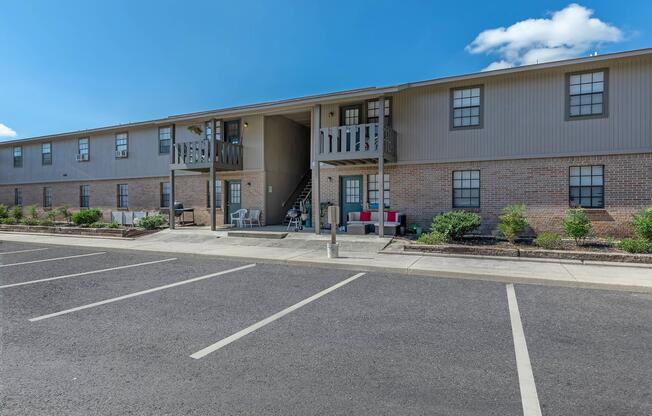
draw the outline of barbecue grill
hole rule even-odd
[[[297,232],[303,229],[301,218],[301,214],[302,214],[300,210],[293,208],[289,210],[288,210],[287,214],[286,214],[288,218],[290,218],[287,229],[289,230],[291,226],[294,226],[294,231]]]

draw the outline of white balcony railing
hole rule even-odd
[[[330,161],[363,160],[377,159],[382,155],[387,159],[391,161],[396,161],[396,144],[397,136],[395,131],[390,127],[384,127],[384,141],[382,146],[379,146],[378,123],[363,124],[324,128],[320,129],[318,159],[320,161],[326,162]]]

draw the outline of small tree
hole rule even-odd
[[[652,206],[651,206],[640,211],[634,215],[634,219],[632,224],[636,235],[640,238],[652,241]]]
[[[592,225],[588,217],[582,208],[575,208],[573,209],[569,209],[566,216],[562,221],[563,227],[567,235],[575,240],[576,245],[579,245],[581,240],[582,244],[592,229]]]
[[[525,215],[526,207],[524,204],[519,204],[515,205],[508,205],[503,208],[502,215],[499,217],[501,221],[496,228],[506,237],[509,242],[513,244],[518,236],[525,230],[528,225],[528,221]]]

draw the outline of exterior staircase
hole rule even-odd
[[[304,176],[304,177],[293,194],[293,196],[296,195],[296,197],[289,203],[285,203],[285,210],[286,212],[291,209],[295,209],[300,210],[302,206],[311,200],[312,190],[312,175],[310,170]],[[287,226],[289,224],[290,218],[286,215],[282,223],[282,224]]]

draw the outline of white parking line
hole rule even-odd
[[[191,358],[195,359],[199,359],[235,341],[264,326],[280,318],[305,305],[339,288],[364,275],[366,273],[359,273],[338,283],[316,294],[293,305],[238,332],[190,355]]]
[[[234,272],[247,269],[256,266],[256,263],[247,265],[206,275],[197,277],[174,283],[129,294],[77,307],[37,317],[29,319],[30,322],[34,322],[62,315],[102,305],[142,295],[163,290],[182,285]]]
[[[518,305],[513,284],[507,284],[506,288],[514,343],[516,360],[520,391],[524,416],[540,416],[542,415],[528,351]]]
[[[166,262],[177,260],[177,258],[169,258],[167,259],[147,262],[135,264],[120,266],[109,268],[97,270],[83,272],[72,274],[64,275],[60,276],[29,281],[10,284],[2,285],[0,287],[2,289],[13,287],[45,282],[62,279],[73,277],[83,276],[93,274],[130,268]]]
[[[30,249],[13,251],[5,252],[0,252],[0,255],[11,254],[25,253],[30,252],[39,251],[48,250],[48,248],[39,248],[35,249]]]
[[[0,265],[0,268],[14,266],[29,264],[36,263],[53,261],[84,257],[105,254],[107,252],[97,252],[93,253],[77,255],[46,259],[36,260],[23,262],[15,263]]]

